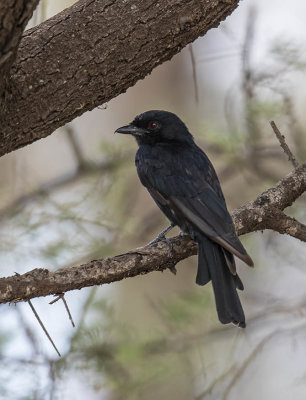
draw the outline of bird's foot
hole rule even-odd
[[[150,242],[149,241],[148,245],[152,245],[157,243],[160,241],[164,241],[169,247],[172,252],[173,248],[173,245],[171,241],[165,236],[167,232],[169,232],[175,225],[172,224],[160,233],[157,236],[157,237]]]
[[[167,238],[164,234],[159,234],[156,238],[149,242],[148,245],[153,245],[161,241],[165,242],[165,244],[166,242],[172,251],[173,246],[171,240]]]

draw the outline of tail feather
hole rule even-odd
[[[232,253],[231,253],[227,250],[221,247],[223,253],[226,261],[226,263],[229,269],[233,275],[236,275],[236,265],[234,257]]]
[[[198,247],[198,266],[196,279],[196,283],[199,285],[203,286],[207,284],[211,279],[208,262],[207,263],[205,252],[204,246],[203,246],[199,244]]]
[[[199,248],[198,255],[198,269],[196,283],[203,286],[211,280],[214,292],[217,311],[220,322],[224,324],[231,323],[231,322],[241,327],[245,327],[245,317],[236,288],[243,290],[243,285],[238,275],[233,275],[230,270],[228,265],[230,260],[225,257],[222,247],[205,236],[204,235],[197,239]]]
[[[237,274],[234,276],[233,277],[235,283],[235,287],[240,290],[242,291],[244,290],[244,286],[239,276]]]

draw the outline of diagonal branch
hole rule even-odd
[[[264,192],[254,200],[233,211],[232,215],[237,232],[240,235],[250,232],[267,229],[272,229],[271,227],[273,223],[272,221],[275,216],[275,220],[279,216],[279,212],[292,205],[306,190],[306,164],[303,164],[281,180],[274,186]],[[269,226],[264,225],[268,223]]]
[[[0,3],[0,80],[0,96],[3,93],[6,82],[6,78],[15,59],[18,46],[20,42],[22,34],[37,5],[40,0],[6,0],[1,2]]]
[[[265,224],[264,222],[265,229],[270,229],[276,231],[281,234],[287,234],[302,241],[306,242],[306,226],[295,219],[287,215],[281,211],[277,209],[273,209],[273,212],[269,216],[267,215],[265,219]]]
[[[20,44],[16,61],[12,68],[9,88],[5,94],[0,115],[0,156],[51,134],[54,130],[84,113],[106,102],[124,92],[151,72],[154,68],[175,55],[186,45],[216,26],[229,15],[239,4],[239,0],[208,0],[204,1],[192,0],[176,0],[155,2],[151,0],[134,1],[128,0],[79,0],[76,4],[41,24],[26,32]]]
[[[95,260],[79,266],[65,268],[52,272],[46,269],[35,269],[25,274],[0,279],[0,303],[15,302],[27,300],[36,297],[63,293],[70,290],[117,281],[125,278],[148,273],[154,271],[162,271],[166,269],[172,269],[180,261],[197,253],[197,246],[186,236],[178,236],[171,239],[172,249],[166,243],[162,242],[136,249],[121,255],[110,258]],[[288,207],[306,191],[306,163],[293,171],[274,186],[264,192],[253,201],[235,210],[232,214],[238,235],[265,229],[273,229],[281,233],[286,233],[306,242],[306,227],[292,218],[286,216],[281,212]]]

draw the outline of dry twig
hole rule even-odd
[[[298,168],[299,164],[295,158],[293,154],[290,149],[285,140],[285,136],[281,134],[281,133],[273,120],[272,122],[271,120],[270,124],[276,136],[280,143],[280,145],[284,151],[284,152],[288,157],[289,160],[292,164],[294,168]]]
[[[64,304],[66,310],[68,314],[70,320],[73,327],[75,327],[75,326],[71,313],[65,298],[63,293],[61,297],[61,298]]]
[[[48,332],[41,320],[32,303],[29,298],[27,301],[31,309],[39,323],[47,337],[51,343],[57,353],[60,358],[61,356],[61,355],[56,346],[54,342]]]
[[[73,327],[75,327],[75,325],[72,316],[70,312],[70,310],[64,296],[64,293],[61,293],[53,300],[48,303],[51,305],[55,303],[59,300],[61,299],[63,302],[69,318]]]

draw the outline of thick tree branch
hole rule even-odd
[[[5,99],[2,105],[3,109],[0,115],[0,156],[48,135],[67,122],[124,92],[131,86],[151,72],[156,66],[170,59],[186,45],[216,26],[230,14],[238,6],[239,0],[209,0],[205,1],[191,0],[174,0],[157,2],[150,0],[135,1],[129,0],[80,0],[76,4],[36,27],[26,32],[20,44],[16,61],[12,68],[9,88],[5,93]]]
[[[12,64],[15,59],[17,48],[20,42],[22,34],[38,3],[40,0],[5,0],[0,3],[0,78],[0,96],[3,92],[6,84],[6,79]]]
[[[233,211],[232,215],[237,232],[240,235],[250,232],[267,229],[273,229],[270,224],[273,224],[273,218],[275,218],[275,227],[277,223],[276,217],[279,216],[279,212],[292,205],[306,190],[306,164],[303,164],[281,180],[274,186],[264,192],[253,201]]]
[[[197,253],[197,246],[186,236],[178,236],[171,239],[173,246],[172,251],[164,241],[152,246],[146,246],[112,258],[95,260],[80,266],[64,268],[53,272],[46,269],[35,269],[25,274],[0,279],[0,303],[24,301],[31,298],[53,294],[60,294],[70,290],[117,281],[125,278],[143,274],[153,271],[162,271],[168,268],[172,269],[180,261]],[[253,201],[235,210],[232,215],[238,235],[265,229],[272,229],[282,233],[286,233],[306,242],[306,227],[281,212],[289,206],[306,191],[306,164],[304,164],[279,181],[275,186],[264,192]]]

